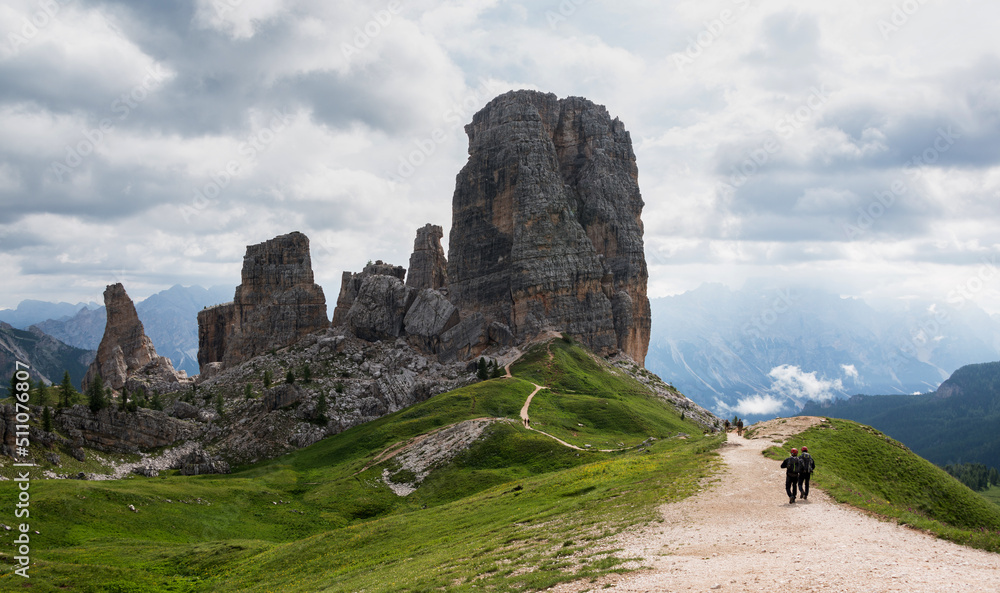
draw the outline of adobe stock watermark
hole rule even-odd
[[[11,56],[16,56],[37,37],[40,32],[57,20],[57,17],[64,7],[76,0],[36,0],[37,8],[21,20],[20,27],[6,34],[6,45]]]
[[[888,188],[874,192],[874,198],[867,206],[857,207],[857,215],[853,224],[847,222],[843,226],[843,231],[848,240],[852,241],[862,237],[874,226],[876,222],[895,206],[897,200],[909,192],[909,187],[903,178],[898,178],[892,182]],[[903,164],[903,171],[911,177],[917,177],[923,168],[937,163],[945,153],[949,152],[962,136],[952,125],[945,128],[938,128],[936,137],[928,147],[919,154],[913,156]]]
[[[245,169],[256,161],[260,154],[265,153],[277,137],[288,125],[292,118],[291,114],[274,109],[267,125],[250,134],[237,148],[237,157],[228,160],[222,168],[209,176],[209,181],[200,187],[193,188],[193,195],[190,203],[180,206],[180,212],[186,223],[190,223],[194,217],[205,211],[232,183]]]
[[[890,367],[899,368],[911,359],[919,359],[922,350],[944,336],[944,330],[953,320],[947,309],[934,306],[927,310],[926,314],[910,331],[908,337],[899,343],[898,350],[892,352],[889,358]],[[975,273],[955,286],[947,295],[946,302],[957,310],[962,310],[976,295],[984,290],[990,282],[997,279],[998,271],[997,255],[983,257]]]
[[[455,131],[463,129],[465,124],[482,105],[486,101],[493,97],[496,89],[489,81],[481,81],[478,87],[460,101],[453,104],[443,113],[442,118],[445,125],[434,128],[427,136],[411,138],[413,148],[407,154],[399,157],[396,170],[387,173],[387,177],[394,183],[402,183],[408,179],[436,153],[439,147],[447,141]]]
[[[401,13],[403,9],[402,2],[398,0],[391,0],[384,9],[376,11],[364,25],[354,28],[354,35],[349,43],[341,42],[341,52],[345,58],[350,59],[353,55],[361,52],[369,46],[375,38],[391,25],[395,16]]]
[[[547,10],[545,14],[550,29],[555,30],[559,25],[568,21],[570,17],[574,16],[581,7],[589,2],[589,0],[561,0],[555,10]]]
[[[709,48],[737,23],[752,5],[752,0],[732,0],[732,4],[736,6],[737,10],[726,8],[720,11],[716,18],[705,21],[702,31],[693,37],[688,37],[688,44],[683,52],[675,53],[673,57],[674,62],[679,72],[683,72],[685,68],[694,64],[704,53]]]
[[[897,32],[911,20],[929,0],[904,0],[903,2],[893,5],[891,13],[887,19],[879,19],[877,22],[878,29],[884,40],[888,41],[892,34]]]
[[[15,431],[15,458],[18,462],[12,463],[18,476],[13,479],[17,484],[17,502],[13,504],[15,517],[23,520],[30,518],[30,503],[31,469],[35,464],[26,462],[30,454],[30,424],[29,391],[30,365],[16,359],[13,385],[14,391],[10,397],[15,400],[14,409]],[[19,533],[13,544],[14,552],[15,574],[29,579],[31,540],[29,533],[30,525],[26,523],[20,523],[17,530]]]
[[[775,295],[768,305],[753,315],[749,321],[742,326],[740,334],[745,338],[764,340],[769,336],[769,331],[779,320],[783,315],[790,312],[799,297],[789,289],[777,289]],[[739,361],[746,347],[744,340],[734,342],[730,350],[714,349],[711,360],[721,369],[731,368]]]
[[[60,161],[53,161],[47,169],[49,176],[59,182],[63,182],[63,177],[81,166],[113,132],[116,126],[127,119],[152,93],[160,87],[169,74],[160,63],[156,63],[146,69],[145,77],[141,81],[112,101],[109,107],[111,113],[118,117],[104,117],[92,128],[86,127],[80,131],[83,138],[74,143],[65,145],[65,157]]]
[[[779,118],[776,122],[774,128],[774,133],[777,137],[769,137],[756,148],[750,151],[743,161],[732,167],[727,185],[737,189],[746,183],[784,149],[784,143],[780,140],[786,140],[792,137],[797,130],[813,119],[828,101],[831,92],[825,83],[818,87],[814,86],[809,89],[809,94],[801,106]]]

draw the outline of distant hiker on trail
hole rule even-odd
[[[725,431],[727,433],[731,432],[730,431],[730,422],[727,418],[724,423]]]
[[[780,467],[786,469],[786,485],[785,483],[786,493],[789,498],[789,503],[793,504],[795,501],[799,478],[800,460],[798,457],[798,451],[795,447],[790,450],[791,455],[783,461]]]
[[[742,419],[738,419],[736,423],[738,437],[743,435],[743,421]]]
[[[801,498],[804,500],[808,499],[810,478],[812,472],[815,468],[815,461],[809,453],[807,446],[801,447],[800,464],[800,469],[798,481],[798,488]]]

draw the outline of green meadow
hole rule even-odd
[[[618,370],[564,339],[535,347],[512,368],[514,378],[489,380],[440,395],[396,413],[338,434],[297,452],[219,476],[181,476],[172,471],[155,478],[133,477],[116,481],[32,480],[30,505],[31,579],[14,575],[12,547],[0,548],[0,589],[37,592],[364,591],[538,591],[562,582],[622,571],[626,559],[615,553],[614,536],[656,519],[656,506],[692,495],[717,466],[721,436],[703,436],[700,426],[681,420],[679,411]],[[383,470],[399,471],[398,462],[378,455],[412,439],[463,421],[480,418],[497,418],[473,445],[434,469],[409,496],[397,496],[383,480]],[[548,388],[536,395],[530,410],[533,426],[585,449],[574,450],[521,425],[518,414],[535,382]],[[0,501],[16,500],[16,484],[0,481]],[[17,528],[12,509],[0,521]]]

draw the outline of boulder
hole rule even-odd
[[[365,280],[372,276],[388,276],[403,281],[406,276],[406,271],[403,267],[384,263],[381,259],[373,263],[368,263],[360,273],[343,272],[341,288],[332,320],[331,327],[347,326],[347,316],[357,297]]]
[[[448,330],[457,325],[460,321],[459,310],[445,296],[436,290],[425,288],[418,293],[412,305],[406,313],[403,321],[405,333],[411,337],[411,342],[426,352],[437,353],[441,335]]]
[[[263,398],[263,404],[266,411],[272,411],[289,406],[300,401],[303,396],[303,390],[295,384],[282,384],[268,389]]]
[[[177,465],[182,475],[226,474],[230,473],[230,467],[228,463],[210,455],[201,450],[196,450],[180,458]]]
[[[370,341],[394,339],[402,335],[405,315],[415,299],[417,291],[404,285],[399,278],[385,275],[372,275],[365,278],[351,307],[346,316],[346,324],[357,337]]]

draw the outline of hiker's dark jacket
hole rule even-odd
[[[782,463],[780,467],[786,469],[786,475],[798,475],[797,466],[798,468],[798,458],[793,456],[788,456]]]

